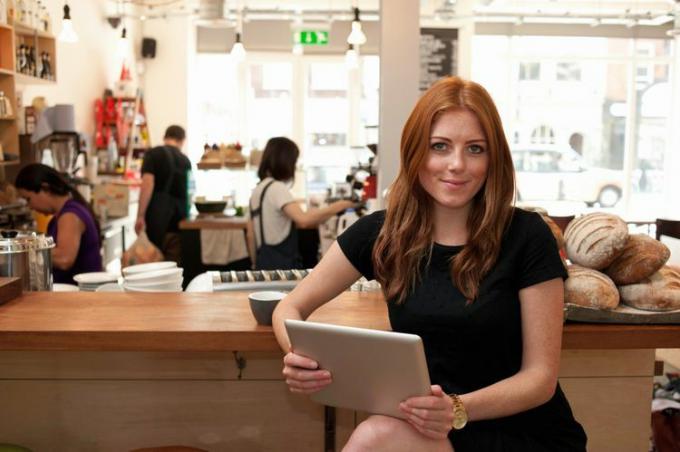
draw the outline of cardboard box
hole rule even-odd
[[[96,215],[101,218],[112,218],[125,217],[129,215],[130,201],[130,188],[128,185],[112,183],[102,183],[95,186],[92,193],[93,199],[93,207]]]

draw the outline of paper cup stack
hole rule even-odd
[[[122,269],[124,279],[123,283],[123,287],[126,292],[182,292],[183,269],[178,267],[175,262],[169,261],[157,262],[130,266]]]
[[[116,283],[118,280],[118,276],[114,274],[105,272],[90,272],[88,273],[81,273],[74,276],[74,281],[78,282],[78,287],[80,291],[93,292],[101,285],[109,283]]]

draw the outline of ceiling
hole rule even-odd
[[[672,21],[674,10],[680,18],[680,0],[458,0],[421,0],[421,16],[424,20],[446,22],[468,20],[479,22],[559,22],[563,23],[582,22],[639,25],[661,25]],[[194,15],[205,20],[218,19],[235,19],[238,11],[243,11],[244,20],[274,19],[315,21],[352,20],[352,7],[357,6],[362,10],[362,20],[378,20],[380,0],[165,0],[110,0],[119,11],[125,11],[124,15],[140,18],[165,17],[171,15]]]

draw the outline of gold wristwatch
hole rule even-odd
[[[451,399],[452,403],[453,418],[452,425],[453,430],[459,430],[465,427],[467,423],[468,419],[467,413],[463,404],[458,395],[454,394],[449,394],[449,398]]]

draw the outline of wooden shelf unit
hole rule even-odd
[[[0,118],[0,142],[4,153],[16,156],[14,160],[0,162],[0,181],[7,180],[12,182],[18,171],[20,162],[19,155],[19,130],[17,120],[18,109],[16,91],[16,85],[43,85],[54,84],[57,80],[48,80],[17,72],[17,47],[22,44],[26,44],[35,48],[35,57],[39,61],[41,52],[46,52],[50,55],[52,74],[57,75],[56,38],[51,34],[14,21],[10,18],[10,24],[0,24],[0,89],[10,101],[13,115],[8,117]]]

